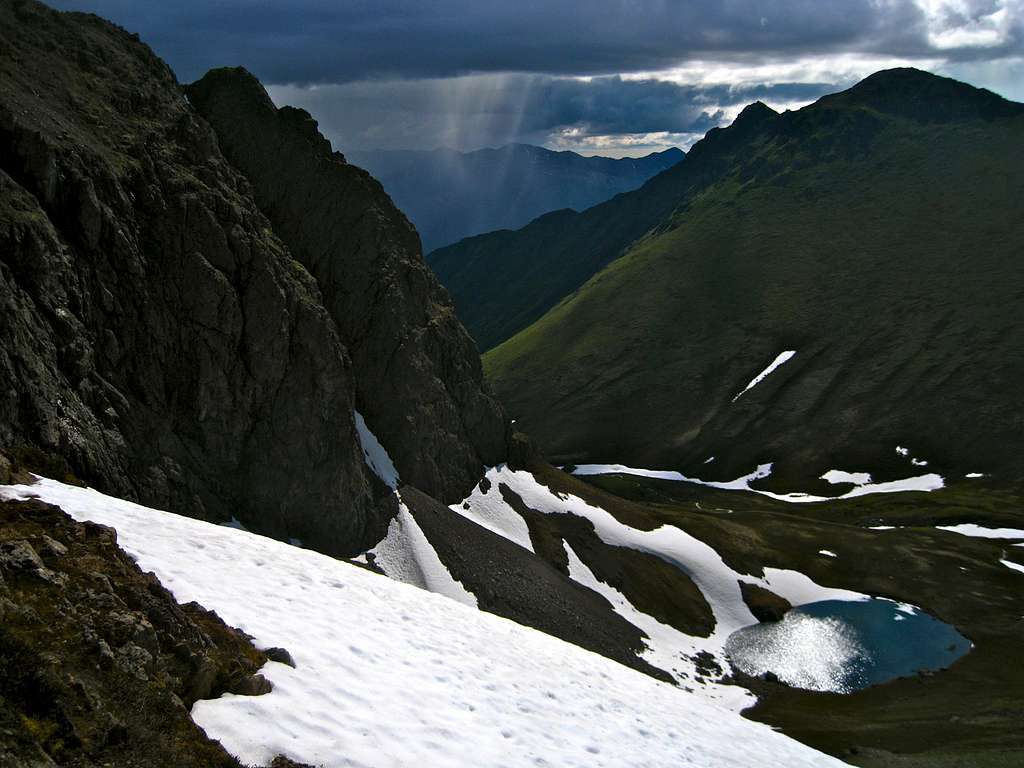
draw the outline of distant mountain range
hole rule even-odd
[[[544,216],[521,230],[474,238],[434,254],[434,264],[469,329],[485,348],[519,331],[485,355],[485,370],[509,412],[551,458],[563,462],[608,462],[678,469],[692,477],[732,479],[774,461],[773,481],[796,490],[826,489],[817,476],[831,469],[869,471],[883,477],[984,472],[1005,480],[1021,478],[1019,385],[1024,378],[1024,331],[1019,314],[1024,291],[1024,220],[1018,203],[1024,196],[1024,106],[961,83],[907,68],[882,72],[799,111],[778,114],[760,102],[746,108],[730,128],[712,130],[681,163],[636,190],[587,211]],[[784,352],[796,353],[738,398],[738,394]],[[561,302],[528,327],[518,330],[554,302]]]
[[[680,161],[685,153],[675,148],[638,158],[585,157],[570,151],[559,152],[523,143],[465,153],[449,149],[386,151],[346,151],[348,161],[364,168],[379,180],[400,209],[407,214],[422,236],[424,253],[478,233],[521,227],[539,215],[558,209],[582,210],[641,185],[644,181]]]

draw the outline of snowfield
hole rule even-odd
[[[710,768],[838,766],[843,764],[685,690],[658,681],[562,641],[438,595],[371,573],[357,566],[240,530],[181,517],[42,478],[36,485],[0,488],[3,498],[37,498],[58,505],[75,518],[115,527],[121,545],[146,570],[152,570],[181,603],[194,600],[254,637],[260,647],[280,646],[290,650],[298,668],[268,662],[263,671],[275,689],[263,697],[226,696],[195,704],[194,720],[244,762],[265,766],[275,754],[325,767],[570,766],[586,767],[691,766]],[[789,580],[795,590],[808,589],[806,577],[787,575],[778,580],[765,574],[774,588]],[[603,530],[613,537],[637,537],[606,520]],[[651,539],[651,547],[672,544]]]

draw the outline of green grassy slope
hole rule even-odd
[[[1017,460],[1024,420],[1018,397],[1024,373],[1024,215],[1024,107],[975,88],[912,70],[885,72],[800,111],[763,119],[737,143],[728,172],[706,186],[690,190],[658,227],[537,322],[485,355],[485,369],[513,418],[556,461],[615,461],[636,466],[677,468],[696,476],[725,479],[751,471],[758,462],[776,461],[776,485],[815,491],[813,479],[827,469],[870,470],[880,477],[936,472],[994,471],[1001,479],[1020,479],[1024,471]],[[797,356],[735,402],[733,397],[783,350],[797,350]],[[610,229],[633,214],[611,202],[601,212]],[[931,464],[917,469],[894,451],[898,443]],[[713,135],[693,149],[678,171],[709,152]]]
[[[729,130],[713,130],[683,161],[647,181],[640,189],[620,195],[580,213],[566,209],[543,215],[518,231],[504,230],[469,238],[431,253],[427,260],[451,295],[460,318],[482,350],[488,350],[530,324],[619,255],[634,241],[664,221],[683,199],[722,176],[735,162],[734,152],[741,149],[760,124],[776,114],[761,103],[749,106]]]

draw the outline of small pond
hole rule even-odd
[[[781,681],[796,688],[847,693],[896,678],[947,667],[971,649],[971,643],[951,626],[913,608],[883,599],[860,601],[829,600],[794,607],[780,622],[758,624],[742,628],[729,637],[725,649],[734,667],[752,677],[772,673]]]

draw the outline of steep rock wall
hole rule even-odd
[[[286,107],[277,109],[258,80],[244,69],[216,69],[186,89],[191,102],[213,127],[225,156],[252,181],[255,199],[291,252],[316,278],[328,309],[354,362],[357,407],[394,459],[403,481],[450,503],[459,500],[475,485],[484,464],[494,465],[506,458],[506,423],[501,408],[485,389],[479,357],[473,341],[456,317],[450,299],[423,260],[417,232],[372,177],[334,152],[307,111]]]
[[[194,516],[221,521],[235,516],[264,533],[301,538],[328,552],[353,553],[376,540],[374,484],[364,465],[351,415],[357,399],[351,364],[315,281],[278,238],[253,201],[248,181],[226,162],[208,125],[189,106],[169,69],[137,38],[93,16],[56,13],[35,2],[0,2],[0,445],[30,444],[65,456],[77,475],[108,492]]]

